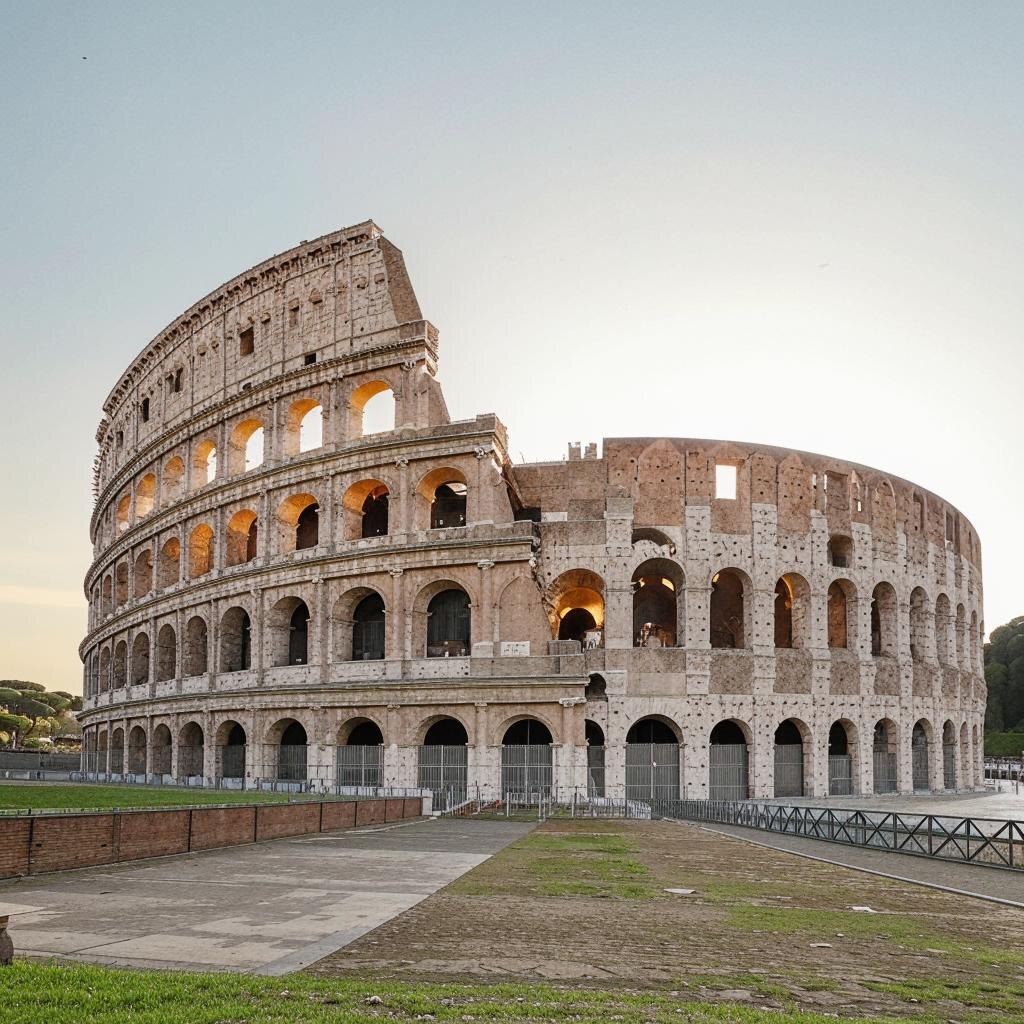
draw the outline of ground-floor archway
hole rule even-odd
[[[873,735],[873,761],[874,793],[879,794],[895,793],[898,788],[896,734],[896,728],[893,722],[888,719],[882,719],[875,724]]]
[[[501,790],[503,794],[512,794],[521,799],[531,801],[551,795],[553,778],[553,758],[552,737],[548,727],[536,719],[526,718],[512,724],[505,732],[502,740],[501,761]]]
[[[230,721],[222,724],[218,736],[218,752],[220,764],[220,777],[227,779],[244,779],[246,770],[246,759],[247,737],[244,729],[238,722]]]
[[[749,792],[749,747],[745,730],[739,723],[733,720],[726,720],[719,723],[711,730],[709,752],[709,800],[748,800]]]
[[[454,718],[444,717],[436,721],[428,728],[418,749],[417,766],[418,787],[432,791],[434,798],[435,810],[454,805],[466,800],[468,784],[468,735],[463,724]]]
[[[376,723],[367,719],[361,719],[346,724],[339,734],[336,752],[337,784],[342,787],[379,787],[383,786],[384,752],[384,738]]]
[[[804,749],[803,736],[799,724],[793,719],[787,719],[776,728],[774,739],[774,797],[799,797],[804,795]]]
[[[830,728],[828,742],[829,796],[850,796],[855,792],[853,769],[853,759],[851,751],[851,738],[846,724],[841,721],[835,721]]]
[[[925,723],[922,719],[914,725],[911,738],[912,780],[913,791],[927,791],[930,787],[930,745],[928,733]]]
[[[674,801],[680,799],[679,738],[672,726],[660,719],[649,717],[635,722],[627,732],[625,752],[625,795],[627,800],[649,801],[654,800]]]
[[[595,722],[588,719],[585,723],[585,737],[587,748],[587,797],[604,797],[606,792],[605,763],[605,739],[603,729]]]

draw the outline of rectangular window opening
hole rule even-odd
[[[736,496],[737,478],[737,467],[732,465],[715,465],[715,497],[721,499],[734,500]]]
[[[311,365],[316,363],[317,359],[316,353],[308,353],[304,355],[304,365]]]
[[[253,354],[254,350],[254,327],[248,327],[240,332],[239,337],[239,348],[240,356],[245,356]]]

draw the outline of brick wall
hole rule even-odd
[[[423,801],[411,798],[249,805],[171,810],[124,811],[115,813],[39,815],[0,819],[0,879],[245,844],[258,841],[420,817]]]

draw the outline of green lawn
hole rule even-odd
[[[115,785],[14,783],[0,785],[0,809],[93,809],[189,806],[211,804],[245,803],[287,801],[289,794],[133,786]]]
[[[692,1024],[834,1024],[835,1016],[815,1013],[763,1011],[728,1005],[693,1002],[667,994],[595,991],[540,985],[458,985],[334,979],[298,974],[278,979],[229,974],[201,974],[126,970],[88,966],[18,961],[11,967],[0,969],[0,1018],[7,1024],[105,1024],[238,1024],[327,1022],[410,1021],[466,1022],[512,1021],[528,1024],[544,1022],[572,1022],[576,1024],[688,1022]],[[945,1019],[929,1013],[902,1017],[903,1024],[938,1024]],[[866,1018],[844,1018],[844,1024],[863,1024]]]

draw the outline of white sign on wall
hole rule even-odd
[[[506,641],[500,643],[500,654],[504,657],[510,657],[529,656],[530,652],[530,641]]]

